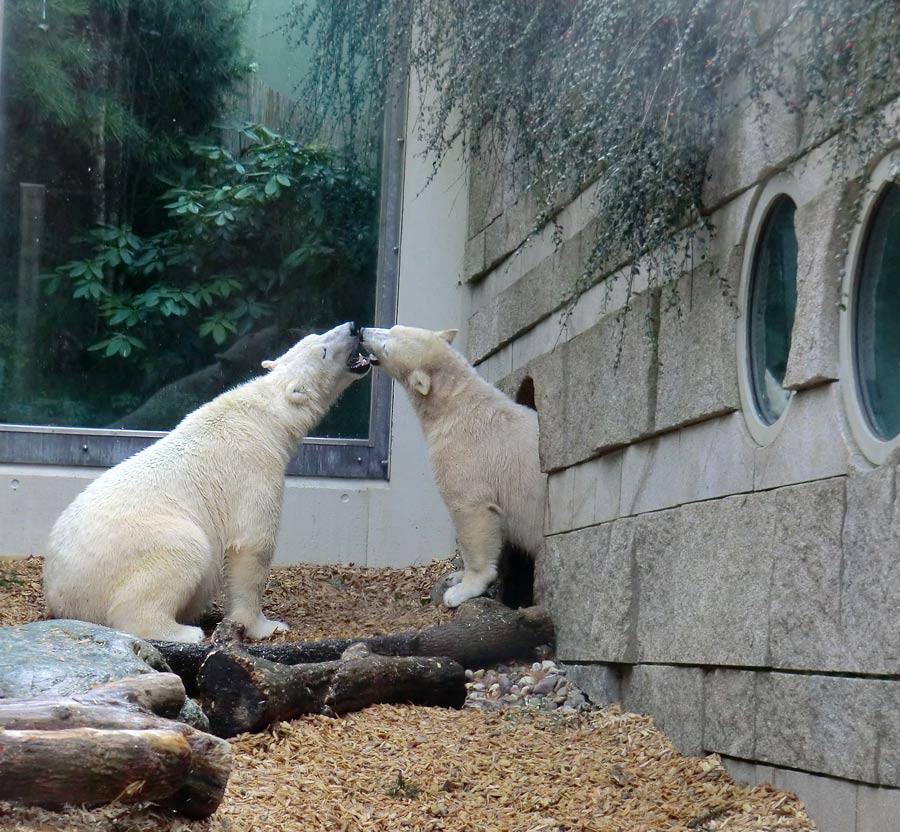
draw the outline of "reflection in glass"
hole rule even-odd
[[[167,430],[188,411],[260,371],[260,360],[278,354],[308,331],[327,329],[344,320],[374,320],[377,239],[379,122],[373,118],[363,154],[341,142],[339,130],[326,133],[291,95],[302,80],[306,58],[278,28],[291,0],[135,0],[113,3],[103,0],[10,0],[4,8],[0,196],[0,423]],[[317,434],[368,437],[370,380],[354,385]]]
[[[859,390],[865,413],[874,434],[887,441],[900,434],[900,187],[891,183],[885,189],[880,199],[867,235],[857,289],[854,324],[856,365]]]
[[[787,406],[791,393],[782,387],[787,366],[796,302],[797,241],[794,229],[795,204],[788,197],[780,197],[770,210],[757,245],[749,293],[749,365],[754,399],[759,416],[766,425],[774,424]]]

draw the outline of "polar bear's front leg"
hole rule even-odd
[[[497,567],[502,545],[502,522],[497,506],[488,504],[474,508],[466,509],[453,512],[453,520],[462,551],[464,565],[464,569],[461,581],[447,589],[442,598],[446,607],[458,607],[463,601],[482,595],[497,575]]]
[[[274,542],[260,549],[248,548],[230,549],[226,556],[227,608],[227,617],[244,626],[248,637],[254,639],[263,639],[277,632],[283,632],[289,629],[288,625],[280,621],[267,619],[262,612],[262,597],[268,577],[274,553]]]

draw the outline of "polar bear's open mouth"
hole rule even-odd
[[[352,373],[362,375],[366,373],[371,367],[378,363],[374,356],[363,356],[357,345],[350,353],[347,360],[347,369]]]

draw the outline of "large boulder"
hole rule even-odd
[[[43,696],[66,696],[82,692],[114,680],[147,673],[172,671],[157,649],[140,638],[99,625],[73,620],[50,620],[9,627],[0,627],[0,698],[33,698]],[[196,703],[189,699],[177,718],[201,730],[208,731],[208,721]]]

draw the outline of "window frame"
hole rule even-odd
[[[792,390],[783,411],[775,421],[770,424],[765,421],[759,411],[752,370],[750,343],[750,305],[755,263],[763,234],[777,202],[784,197],[789,198],[797,208],[802,202],[796,181],[787,174],[779,174],[768,181],[759,192],[747,226],[738,300],[737,333],[737,357],[739,394],[745,425],[753,441],[761,447],[771,444],[783,429],[796,392]]]
[[[884,156],[874,165],[867,179],[858,216],[851,232],[841,294],[839,334],[841,384],[845,413],[853,440],[866,459],[876,467],[886,461],[891,452],[900,446],[900,435],[888,440],[878,435],[872,428],[863,399],[858,363],[856,322],[860,280],[873,221],[881,205],[883,195],[890,183],[900,188],[900,183],[894,182],[892,173],[900,169],[900,150],[895,149]]]
[[[390,328],[396,321],[407,117],[408,73],[396,72],[390,80],[385,100],[379,215],[379,234],[376,277],[375,327]],[[168,432],[26,425],[0,423],[0,464],[25,464],[109,468],[152,444]],[[307,437],[286,470],[289,476],[387,480],[390,476],[389,461],[392,396],[390,380],[384,372],[373,372],[368,438]],[[0,32],[2,36],[3,0],[0,0]],[[2,69],[2,51],[0,47],[0,73]]]

